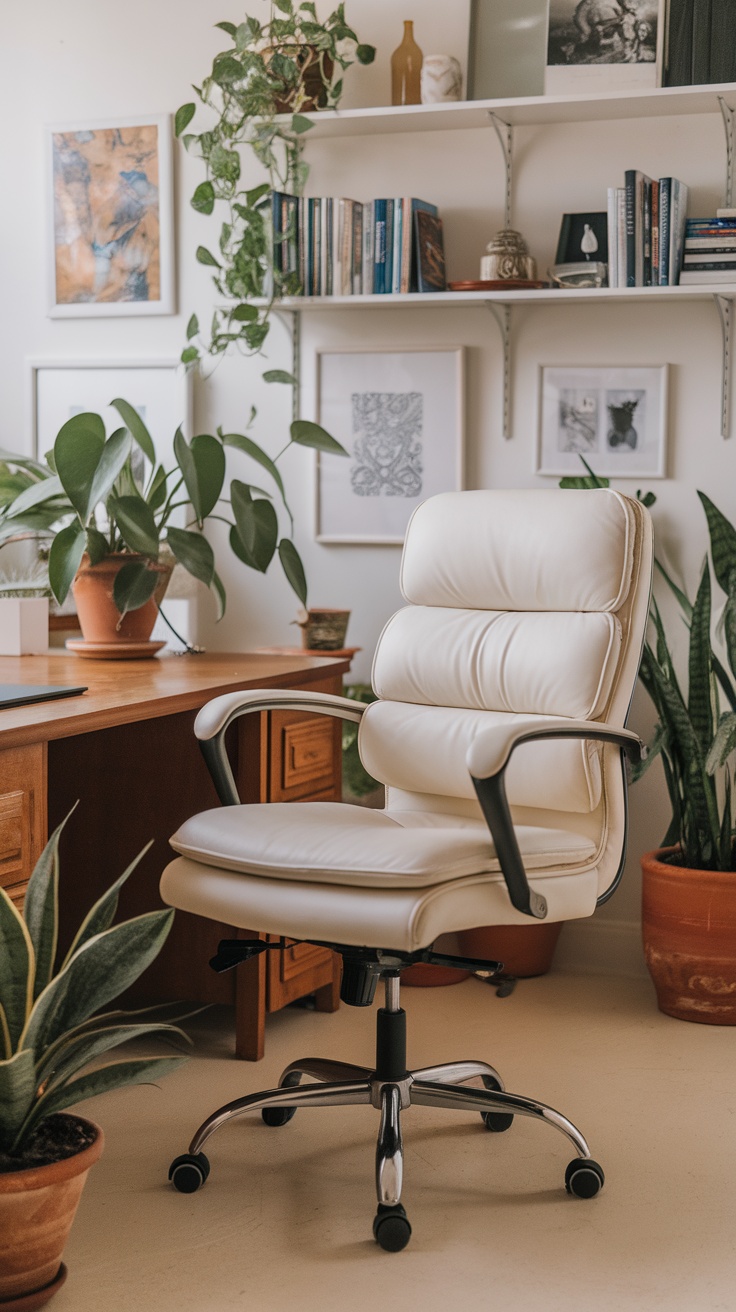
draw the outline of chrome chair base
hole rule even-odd
[[[594,1197],[604,1182],[603,1170],[592,1160],[586,1139],[566,1117],[546,1104],[506,1091],[497,1069],[482,1061],[464,1060],[407,1071],[402,1078],[382,1079],[375,1069],[316,1057],[290,1063],[281,1075],[278,1088],[250,1094],[227,1103],[207,1118],[195,1132],[187,1152],[173,1161],[168,1177],[180,1192],[195,1192],[209,1175],[209,1164],[202,1150],[210,1136],[228,1122],[248,1112],[260,1111],[267,1125],[285,1125],[300,1108],[311,1106],[373,1105],[380,1113],[375,1170],[378,1211],[374,1224],[374,1235],[381,1246],[395,1252],[409,1241],[411,1228],[401,1203],[404,1155],[400,1113],[414,1105],[480,1113],[489,1130],[500,1132],[509,1129],[516,1115],[528,1116],[552,1126],[566,1136],[578,1156],[567,1167],[565,1182],[567,1190],[579,1197]],[[397,987],[390,990],[386,980],[389,1011],[399,1012]],[[314,1082],[302,1084],[305,1077]],[[467,1087],[473,1080],[477,1087]]]

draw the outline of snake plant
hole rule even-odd
[[[121,887],[138,863],[140,855],[90,909],[63,960],[56,967],[58,920],[59,840],[63,824],[52,835],[31,876],[26,893],[23,917],[0,886],[0,1155],[21,1165],[35,1132],[49,1116],[92,1096],[132,1083],[153,1081],[182,1063],[182,1057],[134,1058],[100,1066],[97,1059],[122,1043],[155,1033],[187,1037],[176,1025],[146,1018],[142,1012],[101,1011],[138,978],[159,952],[171,928],[173,910],[158,910],[112,926]]]

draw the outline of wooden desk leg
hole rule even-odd
[[[340,959],[337,954],[333,954],[333,974],[331,982],[316,990],[314,995],[315,1001],[315,1007],[317,1011],[331,1013],[339,1010],[340,1002],[341,967]]]
[[[263,1059],[265,1048],[265,1023],[266,1005],[267,953],[263,952],[247,963],[236,967],[236,1010],[235,1053],[238,1058],[251,1061]],[[247,930],[237,930],[237,938],[252,938],[257,936]],[[265,934],[258,934],[259,939],[265,938]]]

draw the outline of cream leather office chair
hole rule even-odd
[[[377,1012],[377,1048],[374,1068],[314,1059],[296,1060],[283,1071],[279,1089],[242,1097],[209,1116],[169,1172],[176,1189],[192,1193],[210,1173],[202,1148],[213,1131],[243,1112],[260,1110],[267,1125],[284,1125],[300,1107],[372,1103],[381,1113],[376,1162],[378,1208],[373,1231],[380,1246],[393,1251],[405,1246],[412,1230],[400,1201],[403,1158],[400,1113],[414,1104],[480,1113],[489,1130],[507,1130],[516,1114],[538,1118],[566,1134],[577,1155],[566,1172],[567,1191],[584,1198],[598,1193],[604,1178],[581,1133],[561,1114],[534,1100],[506,1092],[499,1073],[483,1059],[406,1070],[405,1014],[399,1007],[399,972],[414,961],[448,960],[430,948],[440,934],[476,926],[527,923],[527,917],[567,920],[588,916],[614,891],[622,872],[626,833],[625,754],[639,760],[643,744],[624,727],[638,669],[648,609],[652,562],[650,517],[639,503],[612,491],[479,491],[438,495],[419,507],[412,518],[402,559],[401,586],[407,605],[388,622],[379,640],[372,674],[378,701],[365,708],[339,696],[266,690],[216,697],[198,714],[195,729],[224,806],[187,820],[170,842],[179,855],[163,873],[161,888],[166,903],[226,923],[331,946],[343,957],[342,999],[350,1005],[370,1005],[379,977],[385,980],[385,1006]],[[240,805],[223,746],[225,729],[238,716],[271,708],[310,710],[360,722],[359,749],[367,770],[386,785],[386,808],[380,812],[337,803]],[[227,968],[268,945],[235,940],[222,943],[214,968]]]

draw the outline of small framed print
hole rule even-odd
[[[652,89],[661,86],[666,0],[548,0],[547,63],[545,78],[545,94],[571,94],[594,95],[600,92]]]
[[[47,128],[47,156],[49,204],[48,235],[48,313],[51,318],[167,314],[175,313],[172,145],[170,115],[153,115],[142,118],[129,117],[98,122],[79,122]]]
[[[539,427],[536,472],[541,475],[562,476],[581,475],[581,455],[597,475],[616,478],[666,478],[667,391],[668,365],[653,366],[598,367],[541,366],[540,374]]]
[[[322,543],[402,544],[411,515],[416,506],[435,493],[463,488],[464,354],[462,348],[442,349],[329,351],[317,355],[318,422],[348,450],[349,458],[317,454],[316,538]]]

